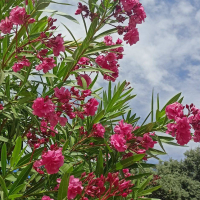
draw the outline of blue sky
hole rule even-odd
[[[123,81],[125,77],[131,84],[137,97],[131,101],[131,106],[136,113],[143,119],[146,117],[150,110],[152,88],[156,95],[158,92],[160,96],[161,106],[165,104],[171,97],[180,92],[181,92],[184,97],[183,103],[188,104],[193,103],[200,108],[200,86],[199,82],[200,78],[200,0],[190,0],[140,0],[144,7],[147,14],[147,17],[144,24],[138,26],[140,34],[140,41],[135,45],[131,46],[125,45],[125,54],[124,58],[120,63],[120,75],[117,81]],[[167,156],[161,158],[164,159],[168,159],[171,157],[179,160],[183,158],[183,153],[187,150],[198,146],[199,144],[190,141],[188,147],[180,147],[166,146]],[[61,21],[64,23],[71,29],[77,38],[83,38],[84,32],[83,24],[78,25],[71,22],[62,17],[58,17],[58,25]],[[49,8],[54,9],[73,15],[77,7],[72,7],[56,6],[55,4]],[[68,33],[61,25],[59,28],[66,37],[70,37]],[[77,5],[77,1],[73,0],[64,0],[58,2],[65,2]],[[80,21],[81,20],[79,16],[73,16]],[[99,81],[99,86],[102,86],[102,81]],[[117,34],[114,38],[118,38]]]

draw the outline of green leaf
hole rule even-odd
[[[155,186],[157,187],[153,187],[149,189],[143,191],[138,194],[140,196],[147,195],[148,193],[152,193],[152,192],[157,190],[162,186]]]
[[[0,175],[0,184],[5,196],[8,197],[8,193],[5,182],[4,181],[2,177]]]
[[[95,117],[93,120],[92,124],[95,124],[99,122],[104,116],[105,111],[103,110],[101,110]]]
[[[4,81],[5,73],[1,70],[0,71],[0,86]]]
[[[150,176],[142,182],[139,186],[138,194],[139,193],[142,191],[143,191],[143,190],[149,183],[152,179],[153,177],[153,175]]]
[[[38,1],[38,3],[36,5],[36,9],[37,11],[42,10],[49,6],[50,2],[50,0],[42,0]]]
[[[32,168],[32,164],[30,164],[25,168],[23,169],[17,179],[13,184],[11,188],[10,187],[9,195],[13,194],[13,193],[16,188],[17,187],[22,184],[24,183],[24,182],[27,178]]]
[[[47,73],[42,76],[44,77],[49,77],[58,78],[56,75],[49,73]]]
[[[2,147],[1,154],[1,165],[2,175],[5,176],[6,172],[7,158],[7,150],[5,142]]]
[[[87,83],[84,77],[80,76],[82,83],[83,86],[82,86],[85,91],[87,88]]]
[[[25,156],[21,158],[17,164],[17,168],[19,166],[21,166],[25,164],[29,163],[30,159],[32,155],[32,152],[25,155]],[[40,149],[36,149],[33,155],[32,159],[37,159],[41,154],[44,148],[38,148]]]
[[[112,33],[116,33],[118,31],[116,30],[118,29],[114,28],[112,29],[111,29],[99,34],[100,35],[95,36],[93,40],[94,40],[104,37],[104,36],[112,34]]]
[[[165,110],[166,106],[171,104],[177,101],[178,101],[179,97],[180,99],[181,93],[179,93],[177,94],[169,100],[163,108],[162,108],[161,112]]]
[[[0,141],[6,142],[10,141],[8,139],[2,136],[0,136]]]
[[[22,142],[22,138],[20,137],[18,137],[16,141],[15,147],[13,151],[10,163],[13,168],[17,163],[17,160],[18,162],[20,158],[19,157],[21,150]]]
[[[97,161],[96,170],[96,176],[100,177],[103,173],[103,156],[101,148],[100,150]]]
[[[128,167],[132,165],[136,162],[141,160],[145,155],[146,154],[138,154],[133,156],[132,156],[117,163],[113,170],[120,170]]]
[[[90,50],[86,51],[87,52],[83,54],[86,55],[97,53],[99,52],[111,50],[121,46],[123,45],[113,45],[111,46],[107,46],[95,47]]]
[[[22,190],[26,184],[20,184],[22,185],[18,185],[13,191],[12,194],[16,194]]]
[[[69,173],[65,173],[64,176],[63,176],[59,187],[57,200],[60,200],[67,199],[68,187],[70,176],[70,174]]]
[[[142,178],[144,176],[148,176],[152,174],[148,173],[143,173],[145,174],[141,174],[132,176],[126,178],[126,180],[133,180]]]

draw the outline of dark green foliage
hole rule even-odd
[[[200,198],[200,147],[197,148],[193,150],[190,150],[186,151],[185,155],[185,159],[179,162],[175,160],[170,160],[163,163],[164,164],[161,163],[156,166],[156,171],[155,173],[161,177],[161,179],[156,181],[157,182],[153,184],[159,185],[160,183],[161,187],[161,188],[153,193],[152,196],[159,198],[163,200],[199,200]]]

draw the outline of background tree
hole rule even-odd
[[[156,181],[159,185],[163,186],[158,190],[153,192],[153,196],[155,196],[163,200],[196,200],[200,199],[200,181],[199,177],[200,173],[199,169],[200,165],[200,147],[197,148],[193,150],[190,150],[186,151],[184,155],[185,155],[185,159],[180,161],[173,160],[171,159],[162,163],[160,163],[156,166],[155,173],[157,175],[161,178]],[[152,183],[153,185],[157,183]]]

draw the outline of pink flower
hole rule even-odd
[[[87,84],[87,86],[88,88],[91,83],[92,82],[90,77],[86,74],[82,74],[78,76],[77,79],[77,84],[82,87],[83,87],[83,83],[82,82],[81,77],[84,78]]]
[[[42,155],[42,164],[46,169],[48,174],[53,174],[58,173],[60,167],[63,166],[64,162],[64,156],[62,154],[62,148],[57,149],[59,150],[52,150],[54,151],[48,150],[48,152],[44,152]]]
[[[104,39],[104,43],[108,46],[114,45],[113,44],[112,37],[110,36],[105,36]]]
[[[60,90],[57,86],[55,89],[54,87],[55,95],[60,101],[60,102],[64,103],[68,102],[71,98],[71,94],[69,90],[63,87],[60,88]]]
[[[83,65],[88,65],[90,60],[90,59],[85,57],[81,57],[81,58],[78,62],[78,64]]]
[[[135,28],[130,30],[125,34],[123,40],[124,38],[124,42],[125,40],[127,44],[129,43],[131,45],[136,44],[139,40],[139,33],[137,29],[138,28]]]
[[[6,17],[4,21],[3,18],[0,23],[0,30],[3,31],[1,32],[5,34],[10,33],[12,28],[13,28],[13,24],[10,20],[10,19]]]
[[[146,14],[144,10],[144,7],[142,6],[137,7],[135,10],[134,8],[135,16],[134,14],[135,20],[135,21],[137,24],[141,24],[144,20],[146,18]]]
[[[77,194],[81,194],[81,193],[83,189],[82,183],[78,178],[74,178],[73,174],[72,176],[70,176],[69,184],[68,188],[68,192],[67,196],[68,200],[74,199],[77,195]]]
[[[39,117],[46,117],[51,113],[55,112],[55,106],[51,100],[50,99],[44,100],[44,98],[36,98],[38,99],[34,100],[34,102],[32,106],[33,110],[33,114],[38,116]]]
[[[4,105],[0,104],[0,110],[3,110],[3,106]]]
[[[84,97],[84,98],[91,95],[92,91],[91,93],[91,90],[87,89],[88,90],[83,90],[82,93],[82,97]]]
[[[122,44],[123,41],[122,40],[118,38],[116,42],[116,44]]]
[[[77,15],[81,14],[82,10],[81,8],[78,8],[75,13],[75,15]]]
[[[26,15],[26,11],[24,7],[19,7],[17,6],[11,10],[10,15],[10,20],[16,25],[22,25],[25,21]]]
[[[31,63],[30,63],[28,59],[23,59],[23,60],[19,62],[14,64],[12,68],[14,72],[18,72],[19,71],[25,66],[29,67]]]
[[[55,47],[54,45],[53,50],[54,56],[59,56],[59,55],[61,51],[64,52],[65,52],[64,41],[62,37],[58,35],[55,40]]]
[[[106,59],[108,62],[112,62],[112,61],[116,60],[116,54],[114,53],[108,53],[106,57]]]
[[[167,114],[168,119],[174,119],[174,121],[176,117],[182,117],[183,115],[183,110],[184,108],[180,103],[176,102],[175,103],[168,105],[165,110],[166,112],[166,116]]]
[[[123,0],[121,1],[125,11],[127,12],[131,12],[131,11],[136,4],[139,3],[139,0]]]
[[[132,134],[133,128],[131,124],[124,123],[124,120],[121,120],[119,123],[119,125],[116,125],[114,129],[114,132],[120,134],[121,134],[127,138],[128,140],[132,138]]]
[[[88,116],[94,116],[97,109],[97,107],[99,104],[99,102],[94,98],[93,98],[89,100],[88,101],[85,105],[84,111],[86,111],[84,113]]]
[[[193,138],[194,142],[200,142],[200,131],[195,131],[194,134]]]
[[[192,138],[191,135],[190,128],[192,127],[190,127],[188,118],[186,117],[181,118],[177,117],[176,120],[177,125],[176,123],[177,132],[176,135],[176,139],[178,143],[178,144],[183,145],[187,144],[191,139]]]
[[[148,135],[150,134],[146,133],[143,135],[142,141],[143,140],[142,146],[147,150],[150,148],[153,148],[154,146],[154,144],[158,143],[156,141],[152,141],[154,140]]]
[[[105,58],[105,56],[101,55],[99,55],[95,60],[95,61],[98,65],[103,66],[106,61]]]
[[[46,73],[50,70],[54,68],[56,66],[55,61],[53,58],[54,57],[48,57],[50,58],[47,57],[46,59],[45,57],[40,65],[36,66],[36,70],[39,70],[37,71],[42,70],[43,70],[44,73]]]
[[[167,123],[167,128],[168,128],[166,132],[168,134],[170,134],[174,137],[176,135],[177,127],[176,129],[176,124],[174,123],[169,123],[168,125]]]
[[[53,199],[52,199],[48,196],[43,196],[41,200],[55,200]]]
[[[127,148],[126,144],[126,140],[125,140],[123,135],[115,134],[111,136],[110,141],[111,145],[119,152],[124,152]]]
[[[101,124],[94,124],[93,127],[93,132],[94,136],[103,138],[104,137],[105,129]]]
[[[137,152],[137,154],[145,154],[146,152],[146,150],[144,149],[139,149]]]

